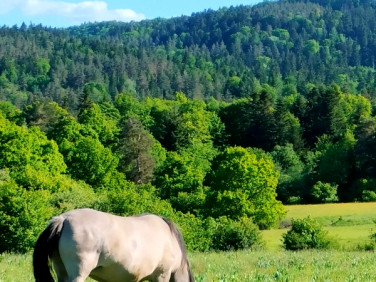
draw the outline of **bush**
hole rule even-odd
[[[318,203],[327,203],[338,202],[337,190],[338,186],[339,185],[333,185],[329,183],[324,183],[320,181],[319,181],[312,187],[311,194],[317,204]]]
[[[185,240],[188,250],[203,251],[215,250],[216,251],[224,251],[245,249],[257,246],[261,246],[261,236],[258,228],[250,218],[242,218],[236,221],[225,217],[221,217],[218,219],[209,218],[203,219],[190,214],[184,214],[179,212],[175,218],[175,222],[179,225]]]
[[[13,180],[10,179],[4,182],[0,181],[0,253],[5,252],[26,252],[32,249],[36,240],[40,233],[44,229],[53,213],[53,209],[49,207],[50,193],[43,190],[29,191],[17,185]]]
[[[210,218],[204,220],[191,214],[185,214],[178,212],[172,219],[179,227],[181,231],[188,250],[193,251],[198,251],[202,252],[209,251],[212,247],[212,242],[213,230],[215,229],[216,223],[214,219]]]
[[[327,232],[323,231],[320,225],[314,220],[309,217],[302,219],[293,219],[291,229],[287,233],[283,235],[283,245],[286,250],[291,250],[314,249],[323,249],[328,247],[330,242],[327,236]]]
[[[367,202],[375,202],[376,200],[376,193],[374,191],[366,190],[362,192],[362,201]]]
[[[56,209],[56,213],[63,213],[73,209],[82,208],[94,208],[96,203],[100,201],[99,195],[96,195],[93,189],[83,181],[76,181],[65,175],[63,175],[54,178],[56,184],[53,192],[51,196],[51,205]]]
[[[250,218],[242,218],[236,221],[229,219],[226,217],[220,217],[216,223],[215,229],[212,236],[212,249],[225,251],[232,250],[246,249],[257,245],[261,245],[261,239],[260,232],[258,228],[253,222]]]
[[[357,249],[360,251],[375,251],[376,249],[376,233],[372,233],[369,237],[370,240],[367,241],[363,243],[361,243],[357,245]]]

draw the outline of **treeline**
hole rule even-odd
[[[118,94],[113,101],[93,102],[102,90],[101,85],[92,83],[86,87],[80,98],[77,117],[55,103],[44,100],[37,100],[19,110],[9,102],[0,102],[0,251],[24,251],[31,247],[39,231],[43,229],[50,216],[73,208],[90,207],[122,215],[151,212],[170,217],[182,226],[189,248],[197,250],[242,248],[251,246],[259,242],[258,228],[271,228],[284,216],[282,203],[322,203],[342,201],[375,201],[375,149],[376,120],[372,114],[370,101],[362,96],[342,92],[338,86],[314,87],[305,95],[297,94],[276,99],[270,86],[234,102],[220,102],[212,98],[207,102],[188,98],[179,91],[173,100],[150,98],[140,101],[131,93]]]
[[[73,208],[90,207],[122,215],[151,212],[170,217],[181,225],[189,248],[197,250],[243,248],[259,243],[259,228],[270,228],[284,215],[283,204],[359,201],[376,201],[375,135],[376,123],[372,106],[374,99],[375,1],[328,1],[285,1],[264,3],[253,7],[234,7],[167,20],[161,19],[125,24],[112,22],[84,25],[68,29],[54,29],[31,25],[0,28],[0,164],[0,251],[28,251],[51,216]]]
[[[26,25],[0,28],[0,97],[21,106],[34,97],[48,97],[60,104],[69,104],[70,110],[76,110],[79,103],[79,96],[86,84],[94,81],[102,84],[112,100],[118,93],[133,92],[140,98],[151,97],[174,99],[174,92],[181,91],[190,98],[207,99],[212,96],[218,100],[230,101],[235,98],[247,97],[266,83],[274,88],[277,95],[282,96],[305,92],[309,84],[322,85],[338,84],[345,92],[360,93],[373,101],[375,85],[376,38],[375,34],[376,18],[376,5],[374,0],[283,1],[267,2],[252,7],[244,6],[225,8],[216,11],[210,10],[179,18],[149,20],[136,23],[107,22],[83,25],[66,29],[47,28],[39,25]]]
[[[283,205],[275,198],[278,175],[271,156],[259,149],[255,149],[221,145],[224,127],[215,110],[219,104],[213,100],[212,109],[202,101],[187,99],[182,93],[178,93],[175,100],[168,101],[155,98],[140,102],[131,94],[119,94],[113,102],[93,103],[91,97],[95,91],[86,90],[81,97],[79,112],[76,118],[54,102],[36,100],[21,111],[8,102],[0,102],[0,251],[27,251],[32,247],[39,233],[53,214],[80,207],[90,207],[122,215],[151,212],[170,217],[181,226],[189,248],[199,250],[245,248],[260,242],[258,228],[268,228],[277,222],[283,214]]]

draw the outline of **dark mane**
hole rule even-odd
[[[189,263],[187,256],[187,252],[184,240],[182,235],[180,231],[176,225],[170,220],[166,218],[162,217],[162,218],[170,228],[171,232],[175,237],[177,240],[181,250],[182,254],[182,259],[181,266],[187,265],[189,276],[189,281],[192,282],[194,281],[191,271]]]

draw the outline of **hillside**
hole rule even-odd
[[[304,95],[310,88],[312,83],[329,85],[334,82],[353,94],[360,93],[373,98],[375,89],[376,31],[376,5],[373,0],[317,1],[284,1],[268,2],[251,7],[243,6],[226,8],[216,11],[210,10],[183,17],[150,20],[134,23],[107,22],[83,25],[66,29],[53,29],[40,26],[2,27],[0,31],[0,49],[1,97],[20,105],[26,103],[30,96],[47,97],[60,103],[68,101],[72,109],[77,108],[78,98],[86,84],[93,81],[101,83],[110,97],[125,91],[135,92],[141,98],[148,96],[164,98],[173,98],[176,91],[181,91],[189,97],[204,99],[211,97],[223,100],[248,96],[266,83],[273,88],[277,95],[287,95],[298,92]]]
[[[193,16],[128,23],[109,22],[83,25],[66,29],[54,29],[38,26],[0,27],[0,251],[28,251],[51,216],[73,208],[90,207],[121,215],[149,212],[169,217],[181,225],[189,250],[224,250],[249,247],[259,242],[258,229],[273,228],[285,214],[284,204],[308,204],[342,202],[376,202],[376,136],[374,64],[376,48],[375,1],[328,1],[289,1],[267,2],[252,7],[242,6],[198,13]]]

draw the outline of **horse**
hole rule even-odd
[[[179,230],[170,220],[151,214],[123,217],[90,209],[75,209],[52,218],[50,223],[37,239],[33,254],[33,266],[35,281],[40,282],[49,282],[54,280],[50,270],[49,261],[52,264],[59,282],[82,282],[89,277],[98,281],[130,281],[135,282],[142,281],[165,282],[190,282],[194,281],[191,271],[183,238]]]

